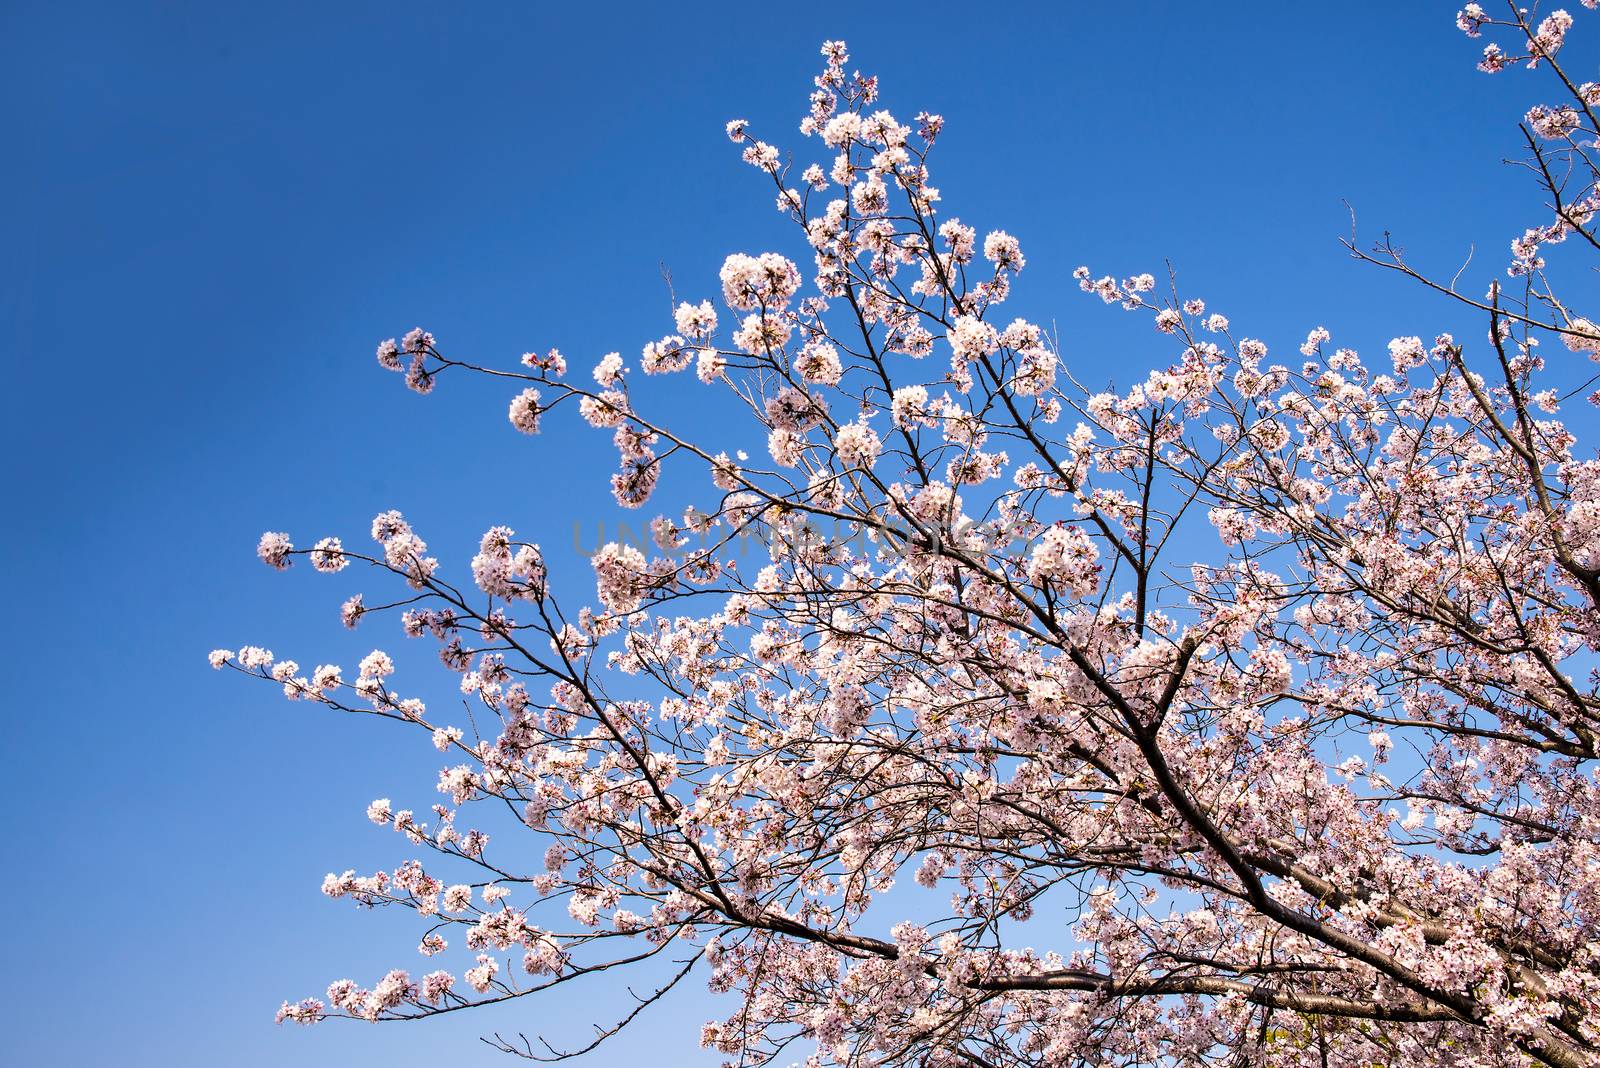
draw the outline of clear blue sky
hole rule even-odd
[[[421,658],[390,630],[346,636],[335,613],[351,583],[269,573],[252,555],[262,529],[359,541],[376,510],[402,508],[457,574],[485,526],[506,521],[572,569],[572,521],[616,516],[603,480],[614,459],[604,438],[556,418],[536,441],[511,433],[504,391],[462,380],[420,400],[373,364],[374,342],[422,323],[452,351],[498,360],[557,345],[581,368],[611,348],[629,355],[668,329],[662,263],[684,297],[710,296],[726,253],[802,249],[771,210],[771,195],[723,137],[725,120],[746,115],[767,139],[793,146],[820,40],[842,36],[903,118],[925,107],[948,117],[934,163],[948,208],[970,224],[1019,234],[1029,261],[1010,306],[1060,329],[1067,365],[1084,381],[1128,380],[1169,357],[1154,333],[1075,291],[1068,274],[1080,262],[1119,276],[1175,263],[1185,288],[1288,353],[1312,325],[1373,354],[1394,334],[1482,336],[1480,324],[1341,253],[1350,200],[1369,237],[1391,227],[1422,262],[1446,272],[1476,243],[1473,290],[1505,264],[1507,240],[1537,215],[1530,188],[1498,160],[1517,149],[1512,123],[1538,91],[1520,71],[1496,82],[1471,70],[1475,49],[1450,26],[1455,4],[1071,5],[860,5],[856,14],[783,5],[577,5],[558,15],[535,5],[344,4],[10,3],[0,6],[0,35],[9,44],[0,109],[7,135],[4,244],[6,556],[8,560],[6,786],[12,816],[0,1063],[122,1066],[511,1064],[471,1039],[496,1027],[578,1037],[587,1021],[611,1018],[617,986],[424,1024],[275,1029],[272,1010],[345,974],[369,983],[395,963],[415,967],[415,926],[320,897],[324,871],[391,866],[408,854],[361,816],[373,796],[424,809],[436,762],[411,736],[333,715],[205,670],[206,651],[254,641],[302,661],[352,663],[375,643]],[[694,1046],[708,1000],[698,993],[653,1014],[592,1064],[711,1064]]]

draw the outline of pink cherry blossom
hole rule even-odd
[[[1486,294],[1425,274],[1390,240],[1349,250],[1416,286],[1417,305],[1383,337],[1247,336],[1171,272],[1075,270],[1091,313],[1141,317],[1115,381],[1090,383],[1046,293],[1027,293],[1019,240],[951,214],[932,175],[940,116],[899,110],[832,40],[799,111],[795,158],[738,119],[725,128],[751,179],[794,229],[782,250],[727,255],[719,275],[729,337],[710,301],[674,303],[641,338],[637,377],[614,352],[572,379],[556,349],[479,367],[418,329],[378,346],[378,362],[424,392],[446,373],[512,392],[508,420],[524,434],[570,410],[609,440],[618,504],[644,508],[670,464],[687,496],[594,552],[592,586],[505,526],[490,526],[470,559],[440,561],[400,512],[377,515],[366,551],[326,537],[308,551],[269,531],[257,555],[278,571],[306,551],[318,573],[360,564],[386,592],[341,596],[344,625],[397,623],[428,655],[367,654],[353,679],[252,646],[212,651],[208,663],[279,687],[303,716],[327,707],[409,731],[440,768],[432,782],[401,779],[366,814],[404,854],[392,869],[327,875],[329,899],[417,914],[400,948],[452,965],[416,979],[401,968],[280,1007],[278,1021],[395,1020],[502,1005],[584,976],[627,970],[647,1005],[699,980],[727,1001],[698,1037],[730,1063],[1004,1068],[1240,1064],[1295,1068],[1587,1066],[1600,1040],[1600,470],[1579,414],[1600,340],[1581,256],[1600,247],[1599,89],[1572,76],[1583,27],[1569,12],[1466,4],[1457,27],[1489,41],[1482,68],[1541,81],[1550,99],[1518,102],[1535,193]],[[713,431],[682,416],[684,389],[744,413]],[[635,1018],[633,1001],[600,1019],[599,1043]],[[429,712],[427,671],[450,687]],[[1476,325],[1441,333],[1445,311]]]

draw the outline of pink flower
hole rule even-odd
[[[520,432],[531,435],[539,433],[539,419],[541,411],[539,405],[540,393],[537,389],[527,388],[515,397],[511,403],[508,414],[511,424]]]
[[[263,562],[276,569],[283,570],[290,566],[289,556],[293,551],[293,546],[286,533],[268,532],[262,535],[257,548],[257,555]]]

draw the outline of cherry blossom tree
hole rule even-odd
[[[400,513],[377,516],[369,550],[265,534],[258,555],[280,570],[302,555],[321,573],[362,564],[388,592],[343,603],[349,628],[397,613],[404,635],[432,643],[472,709],[469,733],[426,708],[385,652],[309,671],[258,647],[213,652],[211,664],[279,684],[287,696],[421,730],[446,757],[431,812],[369,806],[415,856],[390,871],[328,875],[327,896],[416,911],[423,954],[456,970],[397,970],[283,1006],[279,1020],[405,1019],[508,1002],[624,965],[659,980],[575,1046],[497,1034],[495,1045],[534,1060],[592,1049],[687,980],[730,995],[699,1041],[736,1064],[988,1066],[1147,1065],[1590,1065],[1600,1036],[1600,464],[1584,457],[1556,409],[1585,390],[1600,330],[1559,299],[1545,255],[1598,248],[1600,84],[1575,82],[1558,57],[1574,17],[1467,5],[1457,25],[1488,43],[1481,69],[1534,68],[1560,102],[1530,109],[1521,132],[1547,214],[1514,243],[1509,270],[1481,296],[1416,271],[1392,242],[1352,251],[1471,308],[1480,336],[1397,337],[1372,361],[1317,328],[1281,359],[1169,280],[1076,272],[1085,293],[1150,319],[1173,361],[1117,393],[1080,387],[1046,329],[1000,311],[1026,262],[1019,240],[948,215],[928,168],[942,118],[881,110],[877,80],[850,72],[844,43],[829,41],[801,129],[819,161],[803,166],[735,120],[726,132],[810,248],[728,256],[716,298],[680,303],[667,336],[577,374],[555,350],[498,368],[466,363],[421,328],[378,347],[378,361],[420,392],[468,373],[508,387],[510,424],[527,435],[573,408],[617,446],[616,501],[643,509],[668,463],[701,488],[699,506],[652,519],[653,545],[607,543],[593,556],[593,604],[558,605],[540,549],[503,526],[487,531],[467,582],[451,578]],[[652,408],[649,377],[687,373],[731,400],[768,439],[765,457],[713,453]],[[758,567],[733,553],[742,538],[762,546]]]

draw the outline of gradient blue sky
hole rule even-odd
[[[1499,159],[1516,151],[1514,120],[1540,91],[1520,72],[1495,82],[1471,70],[1475,49],[1450,26],[1455,3],[1072,5],[861,5],[853,12],[774,5],[529,5],[347,4],[13,3],[3,4],[6,231],[0,292],[7,337],[4,433],[13,606],[3,622],[8,671],[6,782],[14,823],[0,1061],[16,1065],[510,1065],[472,1038],[495,1028],[573,1037],[614,1012],[619,983],[491,1013],[418,1024],[275,1029],[273,1008],[345,974],[369,983],[394,964],[414,965],[415,928],[398,916],[360,914],[317,893],[324,871],[392,865],[407,853],[361,816],[375,795],[420,809],[430,803],[435,756],[407,735],[330,715],[204,668],[209,648],[255,642],[302,661],[352,663],[373,644],[402,645],[392,630],[346,635],[335,606],[359,581],[269,573],[252,555],[263,528],[359,541],[376,510],[401,507],[451,566],[461,568],[484,527],[503,521],[547,545],[558,567],[573,568],[572,523],[616,516],[603,482],[614,458],[605,439],[559,418],[535,441],[510,432],[504,391],[464,380],[417,399],[373,364],[374,342],[423,323],[454,352],[503,360],[557,345],[581,368],[611,348],[630,354],[668,328],[662,264],[686,298],[713,295],[716,269],[730,251],[802,250],[721,132],[726,119],[747,115],[766,138],[792,147],[822,38],[847,38],[855,66],[882,75],[886,105],[905,118],[923,107],[948,117],[934,165],[949,210],[976,226],[1019,234],[1030,263],[1013,296],[1016,313],[1059,326],[1067,365],[1083,381],[1128,380],[1169,356],[1154,334],[1075,291],[1068,274],[1080,262],[1120,276],[1174,262],[1184,283],[1243,330],[1290,352],[1312,325],[1374,353],[1394,334],[1482,333],[1448,306],[1342,254],[1349,200],[1369,237],[1391,227],[1423,263],[1448,273],[1475,242],[1474,290],[1505,262],[1506,241],[1536,215],[1532,190]],[[709,1000],[697,992],[653,1013],[590,1064],[706,1064],[694,1043]]]

